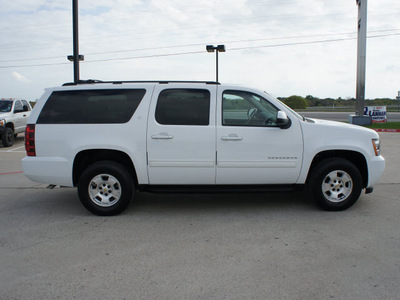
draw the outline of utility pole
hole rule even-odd
[[[351,123],[362,125],[371,125],[371,117],[364,116],[365,96],[365,89],[366,67],[366,44],[367,22],[367,0],[356,0],[356,4],[358,5],[358,20],[357,53],[357,72],[356,95],[356,114],[350,116]]]
[[[78,0],[72,0],[73,22],[73,55],[66,58],[70,61],[73,61],[74,65],[74,83],[76,84],[79,82],[80,78],[79,65],[79,61],[83,61],[84,60],[84,56],[83,55],[79,55],[79,41],[78,20]]]
[[[366,43],[367,21],[367,0],[356,0],[358,7],[358,37],[357,56],[357,76],[356,99],[356,114],[360,116],[364,115],[365,88],[366,58]]]

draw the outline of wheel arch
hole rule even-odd
[[[362,179],[362,186],[363,188],[367,187],[368,181],[368,171],[367,162],[363,154],[355,151],[347,150],[329,150],[327,151],[323,151],[315,155],[311,164],[309,170],[307,177],[306,183],[308,183],[313,172],[315,167],[322,161],[326,159],[333,158],[342,158],[347,160],[355,165],[360,172]]]
[[[14,128],[14,123],[10,122],[7,122],[5,126],[11,128],[13,131],[14,133],[15,126]]]
[[[118,150],[100,149],[92,149],[88,150],[84,150],[78,153],[75,157],[73,165],[73,185],[77,186],[80,177],[83,171],[90,165],[99,161],[113,161],[117,162],[126,167],[133,179],[135,186],[138,186],[138,181],[136,171],[132,160],[129,155],[124,152]]]

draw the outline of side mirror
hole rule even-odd
[[[288,117],[286,113],[287,112],[282,111],[278,111],[277,114],[276,124],[282,129],[286,129],[290,127],[291,125],[291,121]]]
[[[23,105],[23,111],[26,111],[24,112],[29,111],[29,109],[27,105]]]

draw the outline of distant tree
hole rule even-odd
[[[366,105],[375,106],[380,106],[391,105],[395,103],[394,100],[395,99],[385,98],[377,98],[373,100],[367,99],[366,101]]]
[[[300,96],[294,95],[285,99],[284,103],[293,109],[306,109],[308,104],[306,99]]]
[[[29,101],[30,104],[33,109],[34,105],[35,107],[36,101]]]
[[[311,95],[307,95],[305,98],[308,103],[308,106],[318,106],[320,103],[320,99]]]

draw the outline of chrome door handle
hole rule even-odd
[[[166,135],[160,134],[158,135],[152,135],[151,138],[154,139],[171,139],[174,137],[170,135]]]
[[[238,141],[243,140],[243,137],[235,136],[237,135],[233,136],[234,135],[230,136],[232,135],[228,136],[222,136],[221,139],[227,141]]]

